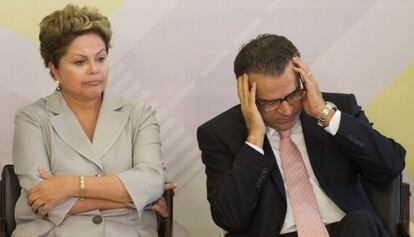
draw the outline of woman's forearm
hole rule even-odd
[[[105,176],[101,177],[89,176],[85,178],[85,196],[89,198],[95,198],[104,199],[117,202],[124,203],[132,203],[132,200],[124,185],[122,183],[118,176]]]
[[[76,214],[93,210],[98,209],[110,209],[121,208],[125,208],[129,207],[128,205],[124,203],[120,203],[102,199],[87,199],[83,200],[78,200],[73,206],[69,212],[71,214]]]
[[[116,202],[123,203],[132,203],[132,200],[127,191],[125,187],[122,183],[118,176],[105,176],[101,177],[93,176],[84,176],[84,194],[85,198],[96,199],[103,199]],[[72,181],[72,185],[65,186],[69,189],[70,196],[79,197],[81,188],[80,183],[80,177],[76,176],[67,176],[67,178]]]
[[[124,186],[118,176],[105,176],[101,177],[91,176],[84,176],[85,183],[84,196],[91,199],[103,199],[115,202],[122,203],[132,203],[132,199]],[[71,192],[73,197],[79,197],[80,191],[80,178],[73,179],[78,183],[71,185]]]

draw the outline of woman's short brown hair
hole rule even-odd
[[[112,34],[110,23],[107,17],[101,14],[96,8],[88,7],[80,7],[70,4],[68,4],[64,9],[55,11],[49,15],[43,18],[40,24],[40,31],[39,35],[40,45],[40,51],[46,67],[48,67],[49,62],[53,63],[54,67],[58,67],[60,58],[66,53],[67,47],[73,40],[75,37],[89,33],[95,33],[101,37],[105,44],[107,53],[110,46],[110,42]]]

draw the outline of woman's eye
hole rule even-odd
[[[83,65],[84,64],[84,60],[78,60],[74,62],[76,65]]]
[[[98,60],[98,62],[102,62],[101,63],[105,61],[106,59],[106,57],[99,57]]]

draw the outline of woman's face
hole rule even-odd
[[[61,90],[65,97],[79,101],[87,101],[100,98],[105,88],[108,77],[108,67],[107,54],[105,44],[101,37],[93,33],[86,34],[76,37],[69,45],[66,52],[60,59],[58,68],[55,68],[50,62],[49,67],[55,77],[60,83]]]

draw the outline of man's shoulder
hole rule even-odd
[[[342,111],[345,112],[350,110],[350,106],[352,106],[356,104],[356,99],[354,94],[339,93],[323,92],[322,94],[324,99],[333,103]]]
[[[215,146],[219,144],[224,145],[231,150],[235,151],[240,149],[240,147],[246,139],[247,135],[245,123],[243,117],[241,110],[240,105],[236,105],[214,117],[198,127],[197,132],[197,139],[201,150],[206,149],[206,146]],[[218,149],[210,147],[209,149]]]
[[[241,112],[240,105],[236,105],[212,118],[204,123],[198,128],[201,129],[207,129],[207,128],[211,129],[226,130],[235,125],[239,125],[243,121],[243,117]]]

